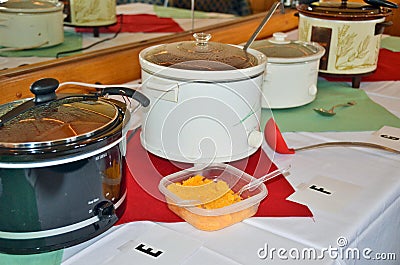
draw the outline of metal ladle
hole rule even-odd
[[[340,107],[346,107],[355,105],[356,103],[355,101],[351,101],[349,102],[335,105],[329,109],[328,110],[323,108],[314,108],[313,110],[320,114],[324,116],[332,116],[336,114],[334,111],[335,108]]]
[[[276,1],[269,10],[264,18],[253,34],[244,46],[242,50],[246,51],[256,38],[265,25],[269,20],[276,10],[280,4],[280,1]]]

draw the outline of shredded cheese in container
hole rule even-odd
[[[254,177],[235,167],[224,163],[215,163],[206,167],[199,167],[195,166],[185,170],[179,171],[164,177],[160,180],[159,187],[160,192],[165,195],[166,202],[169,209],[184,220],[196,228],[205,231],[216,231],[242,221],[256,214],[261,201],[267,196],[268,192],[264,183],[253,190],[249,190],[245,193],[244,197],[240,197],[236,191],[245,185],[254,180]]]
[[[215,181],[205,178],[200,175],[196,175],[180,183],[175,183],[171,184],[166,188],[182,199],[189,200],[197,200],[204,203],[197,206],[206,209],[216,209],[224,207],[240,201],[243,199],[240,196],[231,190],[226,182],[221,180]]]
[[[215,181],[204,177],[200,175],[196,175],[180,183],[175,183],[167,185],[167,189],[182,199],[186,200],[198,200],[204,203],[197,205],[199,208],[210,211],[228,206],[243,200],[240,196],[231,190],[226,182],[222,180]],[[184,207],[180,207],[176,205],[171,201],[167,199],[168,206],[173,212],[198,229],[206,231],[213,231],[218,230],[239,222],[247,218],[252,216],[257,212],[258,204],[250,205],[249,207],[242,210],[220,215],[212,216],[208,216],[196,214],[190,211]]]

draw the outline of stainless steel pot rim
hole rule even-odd
[[[7,148],[26,149],[39,148],[55,146],[55,145],[66,144],[72,143],[77,141],[89,138],[95,135],[98,130],[96,130],[88,133],[73,137],[58,140],[54,141],[36,142],[15,143],[8,143],[0,142],[0,148]],[[108,126],[103,126],[102,130],[103,129],[107,127]]]
[[[0,168],[19,169],[33,168],[37,168],[53,166],[69,163],[81,160],[95,156],[107,151],[118,144],[124,141],[127,135],[125,134],[117,140],[107,145],[93,151],[72,156],[73,157],[65,157],[60,159],[38,160],[30,162],[0,162]]]

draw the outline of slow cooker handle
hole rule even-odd
[[[374,35],[379,35],[384,33],[385,28],[393,25],[393,22],[391,21],[383,21],[385,22],[377,23],[375,26],[375,30]]]
[[[395,3],[385,0],[364,0],[364,2],[373,6],[380,7],[397,8],[398,8],[398,5]]]
[[[34,82],[31,86],[31,92],[36,95],[34,102],[38,104],[51,101],[57,99],[56,90],[60,86],[59,81],[53,78],[44,78]],[[107,94],[115,95],[119,95],[131,97],[140,103],[143,107],[147,107],[149,105],[150,101],[146,96],[139,92],[133,89],[125,87],[120,87],[114,86],[112,87],[106,87],[102,89],[99,93],[96,93],[96,96],[103,96]]]
[[[114,95],[120,95],[130,97],[134,99],[140,103],[143,107],[147,107],[150,103],[150,101],[148,97],[136,90],[130,88],[124,87],[107,87],[103,89],[99,92],[99,96],[103,96],[107,94]]]

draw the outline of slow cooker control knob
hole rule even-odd
[[[248,137],[248,142],[249,146],[256,148],[260,147],[263,141],[263,135],[260,131],[254,130],[255,131],[251,131]]]
[[[95,206],[94,212],[100,219],[101,220],[106,219],[110,219],[114,216],[115,212],[115,210],[114,206],[111,202],[107,201],[102,201]]]
[[[314,84],[309,87],[309,91],[308,91],[310,96],[315,96],[317,93],[317,88],[315,84]]]

